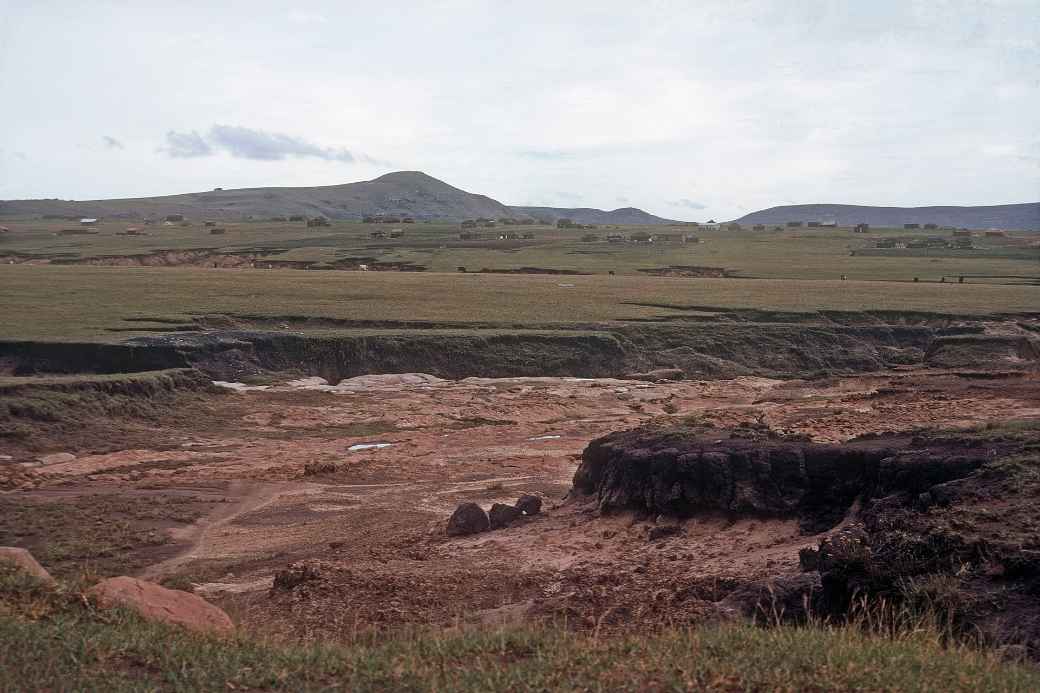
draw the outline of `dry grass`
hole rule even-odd
[[[881,282],[654,278],[650,277],[493,275],[336,272],[312,272],[289,270],[223,270],[33,266],[0,266],[0,338],[52,340],[112,340],[140,333],[205,314],[230,314],[261,316],[300,316],[353,320],[426,321],[465,324],[480,321],[505,325],[570,324],[682,315],[687,311],[650,305],[697,306],[788,311],[849,310],[927,311],[966,314],[1035,311],[1040,304],[1040,287]]]

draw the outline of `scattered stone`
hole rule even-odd
[[[452,536],[473,534],[487,531],[490,527],[490,521],[487,513],[476,503],[469,502],[460,504],[449,519],[446,530],[448,535]]]
[[[648,541],[656,541],[660,539],[675,535],[681,532],[681,526],[674,524],[664,524],[662,525],[656,525],[650,528],[648,532]]]
[[[46,465],[44,466],[71,462],[76,460],[76,456],[70,453],[54,453],[52,454],[44,455],[37,458],[41,464]]]
[[[32,555],[25,548],[9,547],[0,547],[0,563],[14,566],[24,572],[44,582],[53,583],[54,580],[47,570],[40,565]]]
[[[273,585],[274,589],[289,590],[305,582],[320,580],[322,576],[318,568],[314,564],[303,562],[301,563],[294,563],[282,570],[276,573]]]
[[[517,507],[499,503],[494,503],[488,515],[490,528],[491,530],[498,529],[506,527],[510,524],[523,517],[523,512]]]
[[[540,512],[542,504],[542,499],[538,496],[528,494],[524,494],[516,502],[515,507],[526,515],[536,515]]]
[[[169,589],[156,584],[125,576],[103,580],[87,591],[87,595],[101,608],[125,607],[131,609],[147,620],[163,622],[178,625],[195,631],[225,634],[234,631],[234,625],[229,617],[223,610],[194,594],[178,590]]]

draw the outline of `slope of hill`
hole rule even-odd
[[[52,214],[136,218],[172,214],[219,219],[240,218],[248,216],[265,217],[301,214],[311,216],[323,215],[333,218],[355,218],[373,214],[401,214],[423,219],[453,219],[469,217],[499,217],[512,215],[508,207],[486,196],[468,193],[420,172],[401,171],[384,175],[371,181],[319,187],[273,187],[221,190],[158,197],[86,201],[38,200],[0,202],[0,214],[7,216],[19,215]]]
[[[548,207],[510,207],[489,197],[464,191],[419,171],[401,171],[384,175],[370,181],[318,187],[276,187],[233,189],[143,198],[77,201],[51,199],[0,201],[0,216],[14,217],[56,215],[137,219],[177,214],[196,219],[240,219],[248,217],[267,218],[274,216],[305,215],[344,219],[358,219],[368,215],[387,214],[408,216],[422,220],[433,219],[455,221],[470,218],[498,218],[528,215],[553,219],[570,218],[579,223],[655,224],[667,221],[637,209],[627,208],[609,212],[593,209],[559,209]]]
[[[835,221],[840,225],[851,225],[865,223],[881,227],[899,227],[907,223],[925,224],[930,223],[961,228],[982,229],[995,228],[1040,230],[1040,203],[1024,203],[989,206],[978,206],[882,207],[835,204],[812,204],[775,207],[751,213],[735,221],[742,224],[781,224],[791,221]]]
[[[637,208],[629,207],[608,211],[591,208],[561,208],[530,206],[512,206],[515,215],[548,220],[554,222],[559,219],[566,218],[580,224],[600,224],[637,225],[670,224],[674,221],[655,216]]]

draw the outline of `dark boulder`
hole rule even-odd
[[[515,507],[526,515],[536,515],[540,512],[542,504],[542,499],[538,496],[528,494],[524,494],[516,502]]]
[[[448,520],[446,531],[448,535],[453,536],[474,534],[486,531],[490,528],[490,521],[487,513],[477,503],[467,502],[459,505]]]
[[[523,512],[517,507],[499,503],[494,503],[488,515],[491,530],[503,528],[523,517]]]

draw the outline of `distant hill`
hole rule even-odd
[[[0,216],[64,215],[89,217],[139,219],[179,213],[194,219],[236,220],[252,216],[259,219],[290,215],[323,216],[336,219],[359,219],[365,216],[381,214],[407,216],[420,220],[459,220],[485,217],[494,219],[538,214],[553,220],[566,217],[580,223],[664,223],[664,220],[637,209],[629,208],[606,212],[594,209],[566,210],[547,207],[509,207],[489,197],[464,191],[421,172],[403,171],[384,175],[370,181],[318,187],[273,187],[219,190],[155,197],[81,201],[70,201],[53,199],[0,201]]]
[[[1024,203],[989,206],[882,207],[834,204],[816,204],[780,206],[751,213],[736,220],[739,224],[783,224],[789,221],[835,221],[840,225],[851,225],[865,223],[880,227],[899,227],[907,223],[933,223],[943,226],[974,229],[986,229],[991,228],[1040,230],[1040,203]]]
[[[653,225],[677,223],[673,221],[655,216],[637,208],[629,207],[608,211],[591,208],[560,208],[529,206],[512,206],[515,216],[525,216],[548,220],[554,222],[559,219],[566,218],[580,224],[615,225]]]

